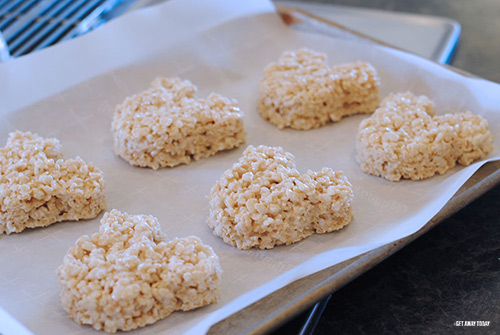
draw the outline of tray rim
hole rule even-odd
[[[315,2],[307,2],[303,0],[296,1],[282,0],[273,0],[274,4],[282,13],[287,12],[294,12],[295,17],[299,13],[306,15],[318,21],[325,21],[326,24],[341,27],[345,30],[348,30],[366,38],[375,41],[380,44],[385,44],[393,48],[413,53],[411,50],[409,51],[365,34],[338,23],[334,19],[330,20],[325,16],[317,16],[320,14],[314,14],[321,10],[338,10],[346,13],[372,17],[379,19],[388,19],[396,22],[405,21],[409,21],[419,25],[432,26],[441,26],[445,32],[441,37],[441,43],[433,50],[432,54],[427,54],[423,57],[442,63],[448,63],[458,42],[461,31],[461,26],[459,22],[453,19],[446,17],[431,15],[427,15],[405,12],[393,12],[385,10],[373,8],[357,7],[327,3]]]

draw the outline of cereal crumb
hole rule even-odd
[[[263,117],[281,129],[287,127],[300,130],[306,130],[319,127],[331,122],[339,121],[344,116],[362,113],[372,113],[379,105],[379,79],[375,68],[368,63],[360,62],[329,67],[326,62],[326,55],[307,49],[300,49],[296,51],[289,51],[282,54],[277,63],[272,63],[266,67],[259,86],[260,96],[258,108]]]
[[[214,230],[214,234],[222,237],[225,242],[240,249],[248,249],[255,247],[262,249],[269,249],[279,245],[288,245],[316,233],[325,233],[340,229],[351,221],[353,193],[351,184],[341,172],[335,172],[329,168],[324,168],[319,172],[308,171],[301,176],[295,166],[294,156],[279,147],[261,146],[256,147],[252,146],[247,147],[239,161],[231,169],[226,171],[213,187],[209,196],[209,205],[210,211],[207,223]]]
[[[131,215],[115,210],[104,214],[99,231],[91,236],[85,235],[79,238],[76,243],[65,256],[62,265],[56,270],[61,289],[60,293],[62,306],[73,319],[80,324],[91,324],[95,329],[113,333],[119,330],[127,331],[153,323],[178,310],[186,311],[216,302],[218,298],[218,287],[221,270],[218,258],[210,246],[205,245],[196,237],[176,238],[168,242],[165,235],[161,231],[160,224],[155,217],[147,215]]]
[[[456,114],[435,115],[434,103],[425,96],[416,96],[409,92],[389,95],[381,104],[374,114],[360,123],[357,139],[357,158],[362,170],[367,173],[383,177],[391,181],[397,181],[403,179],[419,180],[430,177],[436,174],[443,174],[457,164],[468,165],[484,157],[493,149],[492,136],[489,130],[487,121],[482,117],[469,112]]]
[[[112,130],[114,138],[114,151],[132,165],[157,169],[163,167],[171,167],[181,164],[189,164],[192,160],[196,160],[213,155],[220,151],[239,147],[245,140],[246,133],[243,128],[243,114],[240,110],[235,100],[231,100],[215,93],[211,93],[206,99],[199,99],[195,97],[197,89],[191,82],[177,78],[157,78],[152,83],[150,88],[143,92],[126,98],[124,102],[116,107],[112,124]]]
[[[105,206],[104,188],[105,184],[102,172],[90,163],[86,163],[79,157],[72,159],[63,159],[62,146],[58,139],[52,138],[47,139],[31,133],[17,131],[9,134],[6,146],[0,149],[0,234],[18,233],[27,228],[44,227],[60,221],[86,219],[94,218]]]

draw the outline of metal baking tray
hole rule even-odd
[[[485,165],[467,182],[438,214],[417,233],[296,281],[238,312],[211,327],[208,334],[261,334],[277,326],[313,304],[318,300],[334,291],[397,251],[450,215],[487,191],[500,181],[500,162],[493,162]],[[387,12],[363,10],[329,5],[309,4],[305,12],[298,8],[303,3],[293,2],[293,7],[286,7],[284,2],[278,1],[279,9],[285,21],[293,28],[324,34],[391,46],[413,52],[441,63],[447,62],[457,40],[460,29],[458,24],[446,19],[423,17],[431,21],[411,20],[409,16]],[[415,43],[410,46],[405,45],[379,30],[372,30],[370,35],[364,33],[363,29],[369,24],[377,27],[381,20],[402,26],[415,26],[421,24],[431,28],[432,36],[439,37],[430,48],[420,43]]]
[[[423,228],[411,235],[368,252],[298,280],[282,288],[214,325],[209,329],[208,334],[262,334],[268,332],[303,311],[376,265],[428,231],[442,221],[500,183],[500,161],[486,163],[465,183],[449,201]],[[281,1],[275,3],[284,21],[293,28],[307,31],[360,40],[370,43],[376,43],[400,49],[405,49],[400,45],[391,45],[385,36],[366,35],[349,27],[331,21],[298,8],[285,6]],[[440,63],[446,63],[449,59],[457,40],[460,29],[453,21],[444,19],[441,26],[441,40],[445,45],[437,43],[432,51],[422,55]],[[458,69],[446,66],[450,69],[465,76],[473,76]],[[315,8],[326,8],[330,5],[319,5]],[[439,18],[428,18],[434,22]],[[298,4],[289,2],[285,4],[295,5]],[[319,11],[325,16],[326,11]],[[377,13],[384,17],[387,14]],[[367,11],[361,15],[369,15]],[[415,23],[410,20],[409,25]],[[419,50],[424,52],[424,47]]]

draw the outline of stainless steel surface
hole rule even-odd
[[[121,13],[135,1],[128,0],[2,0],[0,4],[0,31],[3,35],[11,56],[18,57],[44,48],[53,44],[74,38],[96,28],[113,17]]]
[[[0,63],[3,62],[5,62],[10,59],[10,53],[7,45],[5,41],[1,32],[0,33]]]
[[[320,3],[300,1],[280,1],[273,1],[277,6],[284,6],[305,11],[316,16],[341,25],[372,38],[396,47],[436,61],[442,63],[448,62],[460,35],[460,24],[456,21],[448,18],[429,15],[420,15],[351,7]]]

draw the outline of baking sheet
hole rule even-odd
[[[456,168],[445,175],[418,182],[393,183],[361,173],[355,161],[354,142],[357,126],[365,116],[350,117],[320,129],[304,132],[289,130],[279,131],[261,118],[256,111],[257,85],[265,65],[274,60],[285,50],[306,46],[328,53],[330,64],[361,60],[370,61],[379,71],[382,79],[381,96],[395,90],[411,90],[418,94],[426,94],[435,100],[439,113],[471,110],[486,117],[494,135],[500,129],[498,85],[484,80],[465,78],[424,59],[389,49],[296,32],[284,26],[268,1],[241,1],[237,5],[224,1],[208,1],[203,8],[194,0],[174,0],[159,6],[130,14],[93,33],[76,40],[0,66],[0,96],[1,106],[0,141],[5,142],[8,132],[16,129],[32,131],[44,136],[55,136],[61,140],[66,157],[80,156],[104,170],[106,181],[107,210],[114,208],[134,214],[144,213],[157,216],[165,233],[171,237],[197,235],[218,253],[224,271],[220,301],[216,304],[187,313],[179,312],[151,326],[132,332],[139,334],[197,334],[205,332],[210,325],[297,279],[413,233],[422,227],[448,200],[484,161],[465,168]],[[223,243],[221,239],[213,235],[205,222],[208,212],[206,196],[218,177],[236,161],[248,144],[280,145],[296,156],[298,169],[303,172],[327,166],[343,171],[355,187],[354,221],[340,232],[313,236],[293,245],[267,250],[241,251]],[[204,96],[212,91],[237,99],[245,115],[245,127],[248,133],[246,145],[188,165],[155,171],[132,167],[112,153],[110,126],[114,107],[128,95],[145,89],[153,78],[160,75],[188,78],[199,87],[199,95]],[[82,234],[91,234],[97,230],[101,215],[95,220],[62,223],[13,235],[0,237],[0,286],[2,291],[0,305],[36,334],[66,333],[93,333],[92,328],[79,326],[67,318],[59,304],[55,268],[60,264],[65,253]],[[499,140],[495,137],[495,150],[489,156],[490,160],[499,155]],[[164,31],[176,31],[171,39]],[[54,78],[46,86],[47,78]]]

